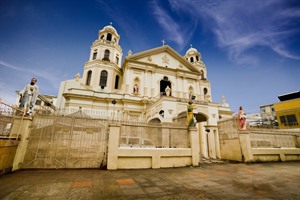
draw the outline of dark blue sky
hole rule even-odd
[[[163,45],[160,40],[165,39],[168,45],[183,56],[189,48],[190,44],[200,52],[207,69],[212,88],[213,102],[221,102],[221,97],[224,95],[232,110],[236,111],[241,104],[248,113],[259,112],[259,106],[278,102],[278,95],[300,90],[300,1],[295,0],[190,0],[74,0],[0,0],[0,98],[9,103],[15,103],[15,91],[20,90],[30,81],[31,77],[37,77],[41,94],[57,95],[59,87],[61,81],[73,78],[76,73],[82,74],[84,63],[88,60],[91,43],[97,39],[98,31],[111,22],[121,37],[120,44],[123,50],[123,59],[129,50],[136,53]]]

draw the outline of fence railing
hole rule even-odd
[[[5,103],[3,99],[0,99],[0,138],[9,138],[13,139],[14,138],[18,138],[18,137],[20,133],[21,124],[20,125],[19,127],[20,127],[16,136],[11,137],[10,134],[15,114],[16,115],[20,115],[21,117],[21,123],[23,122],[24,115],[24,111],[14,106],[10,105],[7,103]]]
[[[158,124],[139,125],[127,124],[121,124],[121,130],[119,144],[120,147],[141,148],[190,148],[190,144],[188,130],[186,126],[175,126],[163,125],[159,126]]]

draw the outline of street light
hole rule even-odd
[[[113,121],[115,118],[115,108],[116,100],[114,100],[116,99],[112,100],[112,104],[114,105],[113,110]]]

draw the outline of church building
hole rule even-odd
[[[136,53],[129,51],[123,60],[122,48],[119,44],[120,36],[117,31],[111,24],[98,31],[98,36],[91,46],[89,60],[84,64],[82,76],[78,73],[74,79],[62,81],[57,99],[56,107],[60,110],[73,110],[80,109],[87,113],[99,113],[115,120],[126,121],[133,121],[143,123],[178,123],[187,124],[186,116],[188,101],[193,100],[195,118],[200,140],[200,154],[205,157],[210,158],[220,158],[220,152],[218,132],[218,121],[222,119],[231,118],[233,113],[223,97],[222,103],[213,102],[212,98],[211,87],[207,74],[207,68],[203,61],[200,53],[194,48],[189,48],[184,56],[180,55],[171,47],[166,45]]]

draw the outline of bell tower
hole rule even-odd
[[[119,44],[120,36],[112,25],[112,23],[109,24],[111,25],[106,26],[101,30],[99,30],[98,35],[98,39],[92,44],[91,49],[89,61],[97,60],[108,61],[108,62],[116,64],[120,69],[121,67],[122,54],[122,50]]]
[[[89,60],[85,63],[83,76],[84,84],[88,87],[93,90],[99,90],[103,92],[113,92],[120,89],[121,85],[121,79],[122,75],[121,68],[122,55],[122,50],[120,46],[119,47],[120,36],[112,25],[112,22],[111,24],[104,27],[104,28],[98,31],[98,38],[93,43],[90,49],[90,53]]]
[[[199,81],[200,85],[200,93],[202,97],[202,99],[210,102],[212,101],[211,94],[211,90],[210,83],[207,78],[207,70],[205,65],[203,61],[200,53],[197,49],[192,47],[192,44],[191,46],[186,53],[184,57],[184,58],[198,69],[199,69],[200,73]]]

